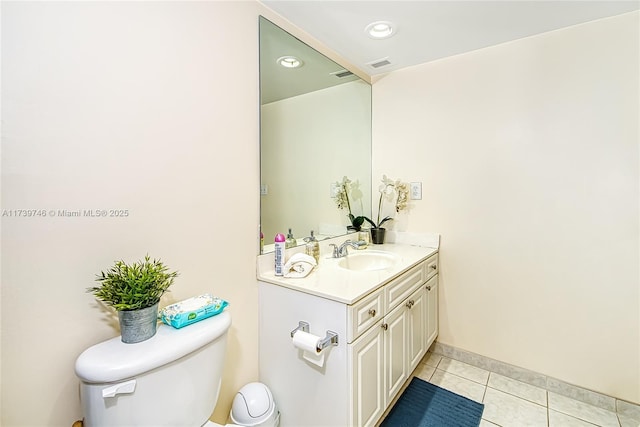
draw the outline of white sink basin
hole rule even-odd
[[[354,271],[372,271],[385,269],[391,267],[399,261],[399,257],[394,254],[381,251],[365,250],[361,252],[353,252],[338,262],[339,267]]]

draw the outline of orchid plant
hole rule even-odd
[[[383,200],[387,200],[395,203],[395,212],[398,213],[402,210],[406,209],[408,205],[409,195],[409,184],[398,180],[394,181],[383,174],[382,183],[379,187],[380,197],[378,207],[377,222],[373,222],[370,218],[364,217],[365,220],[371,224],[374,229],[381,228],[384,223],[393,219],[391,216],[386,216],[380,219],[382,208]]]
[[[348,210],[348,217],[352,226],[355,231],[360,231],[361,228],[366,218],[362,216],[353,216],[349,194],[359,194],[359,184],[350,180],[347,176],[344,176],[341,182],[336,182],[337,191],[335,197],[335,201],[339,209],[344,209]]]

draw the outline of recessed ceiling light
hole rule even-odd
[[[374,39],[383,39],[388,38],[395,34],[395,30],[392,23],[388,21],[378,21],[371,23],[365,27],[365,31],[368,36]]]
[[[286,68],[296,68],[300,67],[304,64],[303,61],[293,56],[285,56],[278,58],[276,62],[280,65]]]

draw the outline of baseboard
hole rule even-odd
[[[565,382],[555,378],[496,360],[445,344],[436,341],[430,348],[431,352],[517,380],[594,406],[621,414],[631,419],[640,420],[640,405],[626,401]]]

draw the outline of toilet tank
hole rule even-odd
[[[75,372],[81,381],[80,390],[85,427],[102,426],[182,426],[201,426],[207,422],[215,407],[221,383],[228,328],[231,323],[230,313],[226,310],[217,315],[180,329],[161,324],[155,336],[148,340],[134,344],[124,344],[119,336],[88,348],[76,359]]]

